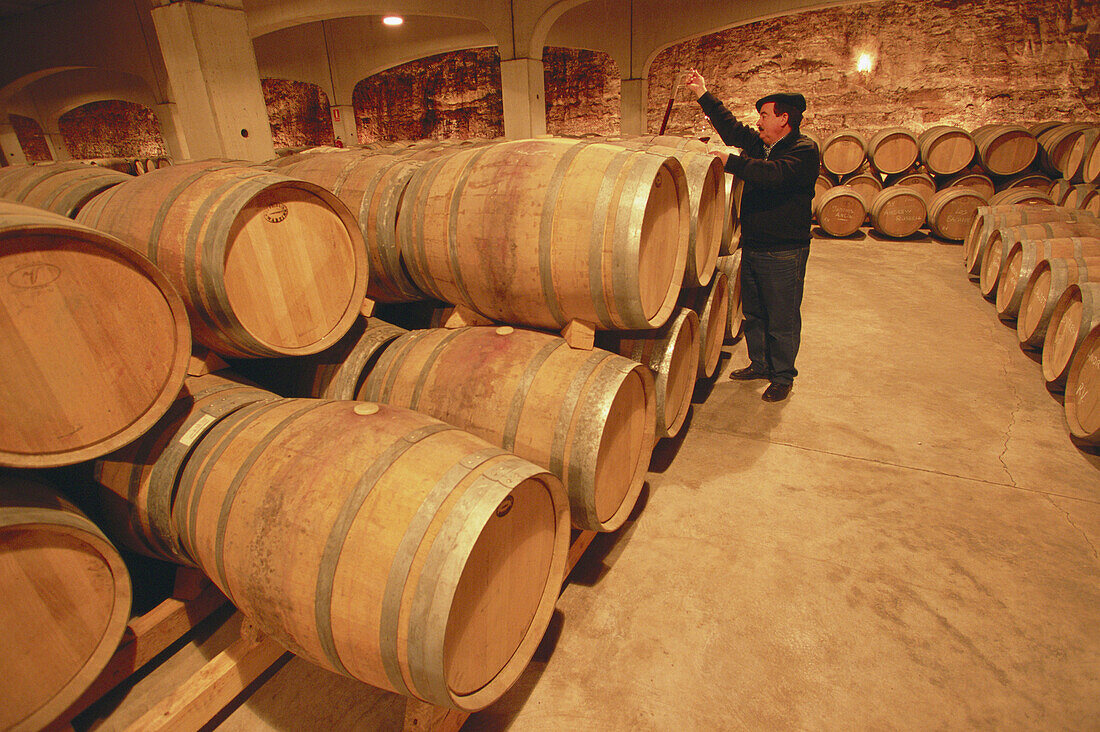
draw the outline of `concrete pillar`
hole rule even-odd
[[[332,105],[330,109],[332,123],[335,138],[342,141],[345,147],[353,147],[358,145],[358,139],[353,105]]]
[[[546,135],[546,122],[544,68],[541,59],[518,58],[501,62],[501,73],[505,138],[510,139],[520,139]]]
[[[647,135],[647,81],[643,79],[622,79],[621,84],[621,132],[625,135]]]
[[[152,110],[157,118],[168,156],[174,161],[180,161],[194,158],[190,152],[186,137],[181,132],[182,125],[177,105],[172,103],[156,104]]]
[[[27,164],[27,160],[21,145],[17,137],[13,126],[8,122],[0,122],[0,157],[4,166],[11,165],[20,165]]]
[[[178,138],[192,159],[215,157],[261,161],[274,158],[274,149],[267,110],[260,83],[258,69],[241,0],[222,0],[217,6],[193,1],[153,0],[152,17],[168,76],[169,102],[175,105],[180,124]]]
[[[52,131],[44,130],[43,135],[53,160],[57,162],[72,160],[72,156],[64,142],[64,138],[59,131]]]

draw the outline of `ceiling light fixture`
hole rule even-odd
[[[862,53],[859,57],[857,63],[857,71],[862,72],[869,72],[873,70],[874,60],[872,56],[868,53]]]
[[[403,18],[399,16],[386,16],[382,18],[383,25],[392,26],[398,26],[403,24]]]

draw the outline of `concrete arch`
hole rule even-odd
[[[249,30],[254,39],[278,31],[310,23],[344,18],[371,17],[380,19],[383,14],[392,15],[474,20],[486,25],[497,25],[490,20],[503,9],[507,10],[509,0],[476,0],[469,2],[445,4],[432,0],[390,0],[383,9],[374,4],[365,4],[360,0],[251,0],[248,7]]]
[[[591,48],[587,45],[579,45],[575,42],[549,43],[548,37],[554,29],[559,20],[572,9],[591,4],[586,0],[559,0],[548,7],[534,24],[530,36],[530,42],[526,50],[526,55],[531,58],[541,58],[543,47],[547,45],[559,45],[569,47],[576,47],[602,51],[616,57],[607,48]],[[598,21],[587,23],[588,27],[601,25]],[[603,34],[603,26],[599,32]],[[605,43],[600,45],[607,45],[605,35]],[[617,3],[620,7],[623,3]]]
[[[119,100],[139,104],[151,110],[157,110],[156,96],[146,81],[137,75],[116,71],[92,68],[72,68],[41,76],[31,83],[27,84],[13,100],[14,105],[34,108],[37,112],[36,118],[46,131],[57,130],[58,119],[68,111],[91,102],[110,100]]]
[[[495,45],[493,35],[477,20],[434,17],[410,17],[398,35],[376,22],[378,16],[357,16],[312,22],[287,28],[254,38],[253,45],[261,77],[292,79],[316,84],[326,91],[332,104],[350,104],[355,85],[364,78],[406,62],[449,51]]]

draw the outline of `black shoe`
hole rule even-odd
[[[729,377],[732,380],[742,380],[740,381],[759,379],[764,379],[768,378],[767,373],[760,371],[753,367],[749,366],[744,368],[735,370],[730,372]]]
[[[778,402],[787,398],[791,392],[792,384],[788,383],[772,382],[762,395],[762,400],[768,402]]]

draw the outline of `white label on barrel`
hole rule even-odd
[[[184,445],[190,447],[194,442],[217,418],[213,415],[205,414],[194,423],[180,439],[179,442]]]

